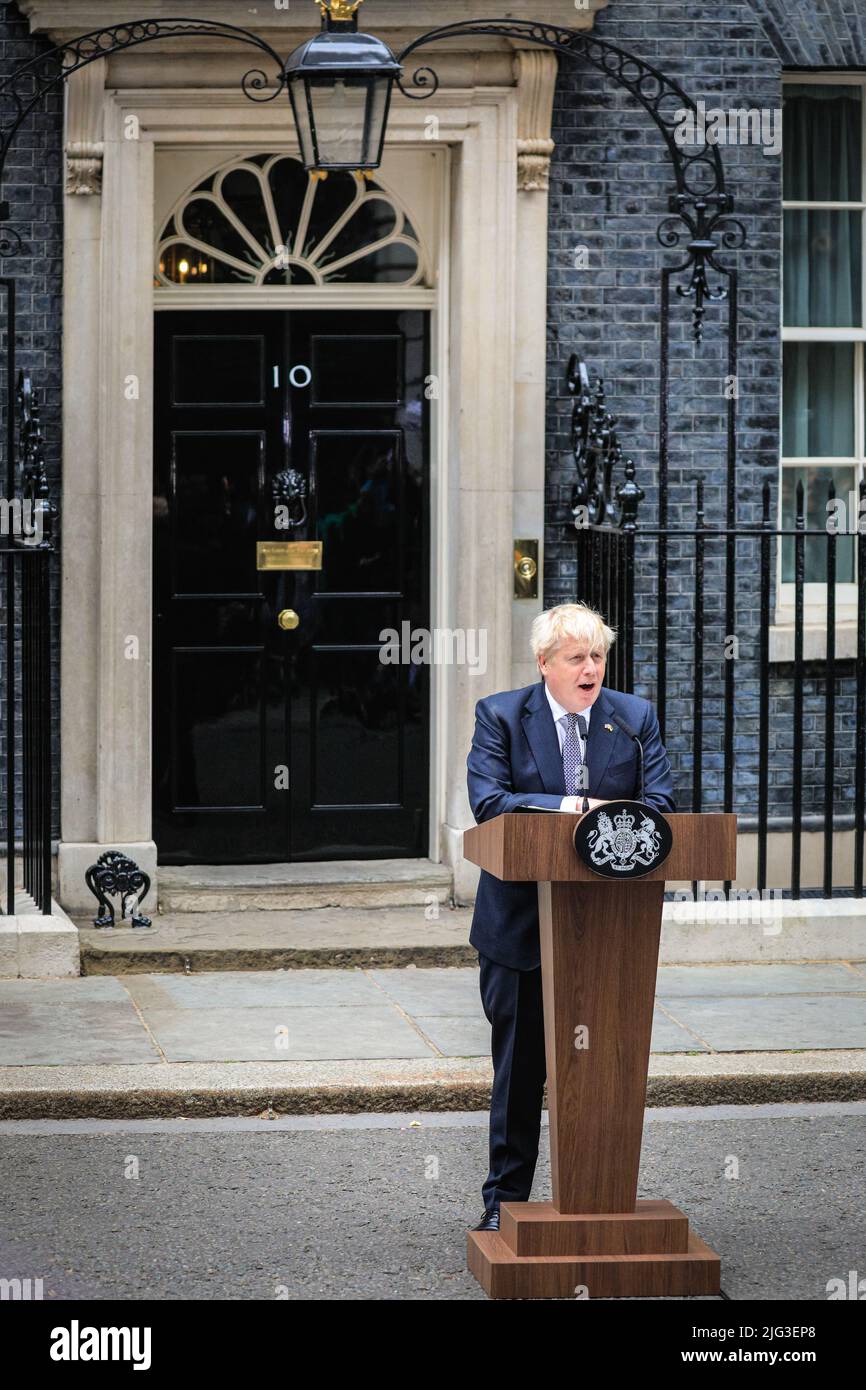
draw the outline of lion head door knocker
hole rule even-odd
[[[307,494],[307,482],[303,475],[294,469],[287,469],[280,472],[274,479],[272,486],[272,493],[274,506],[275,528],[278,531],[297,529],[305,525],[307,518],[306,498]]]

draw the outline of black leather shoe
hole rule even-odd
[[[473,1228],[476,1231],[499,1231],[500,1227],[500,1212],[498,1205],[486,1210],[483,1219],[477,1226]]]

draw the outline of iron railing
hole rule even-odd
[[[4,573],[2,600],[5,619],[1,644],[3,677],[0,710],[4,755],[4,826],[6,877],[3,911],[12,916],[16,910],[16,892],[23,890],[43,915],[51,912],[51,796],[52,782],[49,564],[52,552],[22,547],[0,549]]]
[[[756,887],[763,895],[768,889],[768,836],[775,831],[790,835],[790,872],[782,893],[798,899],[803,892],[803,834],[816,830],[822,836],[821,895],[863,894],[866,792],[866,482],[859,484],[859,519],[845,531],[807,526],[803,482],[796,483],[794,527],[774,526],[773,488],[763,485],[761,523],[756,526],[713,527],[706,524],[702,480],[694,480],[694,528],[624,526],[616,519],[577,530],[577,596],[599,608],[618,634],[605,682],[614,688],[643,694],[656,704],[662,735],[675,770],[677,809],[737,811],[740,833],[757,833]],[[807,653],[807,545],[810,551],[810,582],[819,583],[825,598],[815,630],[824,652]],[[853,869],[841,883],[834,862],[834,837],[840,830],[853,831]],[[785,547],[785,577],[792,599],[783,625],[779,621],[777,579],[781,545]],[[844,611],[839,601],[839,552],[847,545],[851,571]],[[837,621],[847,617],[855,643],[847,655],[837,651]],[[777,638],[788,648],[770,660],[774,617]],[[828,516],[836,499],[831,482],[827,494]],[[614,659],[613,653],[624,639],[630,649]]]
[[[5,851],[5,886],[0,895],[0,914],[35,908],[45,916],[51,913],[52,713],[50,576],[54,545],[54,509],[48,494],[37,396],[27,375],[20,373],[14,396],[15,409],[9,409],[12,382],[7,379],[7,497],[2,500],[2,533],[0,537],[0,742],[2,749],[3,794],[0,815],[0,843]]]
[[[634,595],[634,548],[638,505],[645,493],[636,485],[634,464],[630,458],[624,460],[616,429],[617,421],[606,409],[604,384],[600,376],[591,384],[586,364],[573,353],[566,372],[566,387],[573,400],[571,432],[576,479],[572,493],[571,517],[576,533],[579,592],[581,599],[604,613],[619,635],[611,653],[605,683],[618,690],[631,691],[633,682]],[[622,469],[625,481],[615,482],[615,475]]]

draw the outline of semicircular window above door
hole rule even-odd
[[[324,177],[307,173],[298,159],[284,153],[261,153],[228,162],[179,198],[158,239],[155,283],[159,286],[238,285],[322,285],[336,283],[431,285],[427,260],[420,240],[397,196],[366,176],[349,172],[333,172]]]

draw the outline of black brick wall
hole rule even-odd
[[[661,267],[681,263],[684,255],[662,249],[655,235],[674,185],[665,145],[653,121],[625,90],[587,64],[562,58],[555,99],[550,202],[545,606],[577,598],[574,540],[566,527],[573,476],[569,455],[570,400],[563,387],[568,356],[575,350],[603,377],[625,453],[635,459],[638,482],[647,494],[639,513],[644,526],[657,525],[657,504]],[[710,107],[781,108],[781,72],[790,65],[866,66],[866,17],[859,0],[827,0],[819,7],[762,0],[691,5],[612,0],[596,17],[595,33],[641,56]],[[765,155],[758,144],[721,146],[727,184],[747,233],[746,248],[719,257],[739,274],[737,524],[754,525],[760,520],[762,481],[771,479],[775,506],[779,463],[780,352],[781,156]],[[691,302],[672,297],[668,526],[690,530],[695,526],[694,478],[704,480],[705,523],[725,525],[725,305],[708,306],[703,346],[691,341]],[[694,564],[690,545],[671,555],[669,584],[667,744],[675,768],[679,806],[689,809],[692,771]],[[758,559],[754,543],[737,543],[737,636],[741,644],[735,668],[735,809],[747,810],[757,784],[758,640]],[[704,810],[720,804],[724,711],[721,656],[725,637],[722,552],[718,543],[707,547],[705,619],[708,662],[705,681]],[[792,720],[790,668],[772,667],[771,814],[790,814]],[[647,542],[638,547],[636,583],[638,631],[635,692],[655,699],[656,550]],[[823,791],[823,679],[813,666],[807,681],[807,711],[820,726],[806,731],[804,814],[821,811]],[[853,745],[851,662],[839,666],[837,721],[837,809],[850,809]],[[573,268],[574,248],[589,247],[589,267]]]
[[[663,144],[649,117],[620,88],[584,64],[562,60],[554,116],[555,152],[551,179],[545,603],[574,599],[574,546],[564,526],[572,483],[568,457],[570,403],[561,385],[569,355],[576,349],[604,376],[624,447],[634,458],[647,497],[640,511],[646,525],[655,521],[658,390],[660,267],[679,258],[662,250],[655,237],[672,183]],[[661,67],[707,105],[781,106],[781,73],[785,67],[866,67],[866,16],[859,1],[753,0],[709,6],[614,0],[596,18],[595,31]],[[20,131],[7,159],[4,195],[12,202],[12,225],[24,240],[23,254],[0,262],[17,287],[16,363],[29,369],[40,392],[49,476],[59,504],[61,420],[62,90],[45,97]],[[779,386],[780,159],[765,156],[756,145],[723,148],[727,179],[748,232],[748,247],[727,259],[740,273],[738,518],[744,525],[757,520],[761,481],[777,479]],[[722,522],[724,489],[724,306],[709,307],[703,348],[691,343],[689,304],[675,307],[671,359],[670,524],[693,526],[692,478],[703,476],[708,524]],[[687,806],[690,777],[689,738],[693,684],[688,646],[690,642],[692,564],[681,560],[672,566],[671,607],[675,644],[671,652],[667,739],[676,767],[681,804]],[[756,781],[757,671],[754,660],[755,556],[738,550],[737,781],[743,805]],[[775,814],[790,807],[790,672],[777,667],[773,690],[774,736],[780,751],[771,768]],[[14,3],[0,8],[0,76],[50,47],[46,39],[32,37]],[[819,811],[822,781],[821,724],[824,685],[816,671],[807,685],[807,713],[818,725],[807,729],[806,767],[813,769],[804,810]],[[722,717],[719,679],[707,675],[706,806],[718,800]],[[837,806],[849,803],[850,735],[853,713],[850,675],[843,665],[839,683]],[[648,554],[638,564],[639,614],[644,625],[637,648],[639,667],[652,672],[655,583],[653,562]],[[715,566],[707,593],[707,641],[722,641],[720,568]],[[59,709],[59,586],[55,572],[53,689]],[[573,269],[575,246],[589,246],[589,268]],[[55,789],[59,781],[58,728],[54,726]],[[641,679],[636,690],[652,697],[653,680]],[[55,790],[55,835],[60,829]]]
[[[53,497],[59,508],[61,442],[62,189],[63,185],[62,140],[63,91],[55,90],[41,99],[18,133],[7,155],[2,191],[11,208],[10,226],[24,243],[19,254],[0,257],[0,276],[13,280],[16,306],[15,365],[28,371],[39,394],[47,469]],[[0,80],[51,46],[45,39],[29,35],[28,25],[14,4],[4,4],[0,10]],[[54,767],[53,836],[59,835],[59,631],[60,615],[59,562],[52,560],[52,681],[54,717],[53,748]],[[7,406],[5,373],[9,348],[6,292],[1,292],[0,299],[3,364],[0,374],[0,399],[5,423],[0,438],[3,455],[0,488],[5,494],[6,465],[5,424]],[[3,718],[5,722],[6,653],[0,646],[3,686]],[[8,104],[0,104],[5,128],[9,115]],[[0,817],[5,812],[5,799],[0,803]],[[5,798],[5,759],[3,767],[3,794]],[[5,613],[5,590],[0,597]]]

